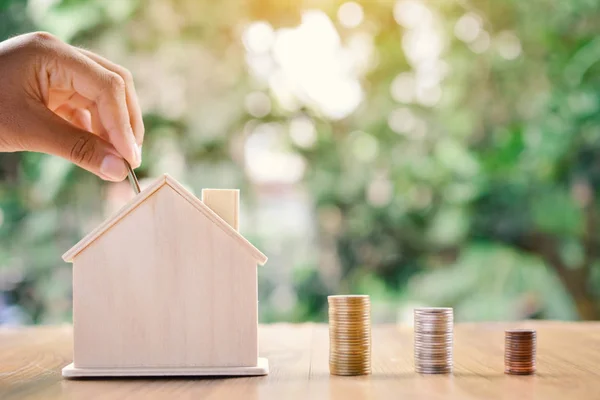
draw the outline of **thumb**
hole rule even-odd
[[[127,176],[127,169],[124,160],[110,143],[91,133],[76,127],[54,113],[42,105],[36,104],[27,123],[26,131],[28,131],[27,148],[31,150],[54,155],[64,158],[96,175],[105,180],[112,181],[121,181]]]

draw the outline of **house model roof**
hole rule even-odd
[[[67,262],[72,262],[75,257],[95,240],[105,233],[131,212],[139,205],[165,185],[167,185],[173,189],[193,206],[234,239],[245,249],[252,255],[259,265],[263,265],[267,262],[267,257],[255,247],[236,230],[232,227],[200,200],[169,175],[165,174],[154,182],[138,194],[125,206],[114,215],[88,234],[62,256],[63,260]]]

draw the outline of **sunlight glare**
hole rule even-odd
[[[273,49],[274,59],[281,70],[283,79],[287,81],[295,96],[308,105],[313,107],[332,119],[340,119],[345,117],[355,110],[362,100],[363,95],[358,78],[354,72],[352,63],[348,63],[348,52],[342,47],[340,38],[333,24],[326,14],[317,10],[303,12],[301,25],[294,28],[284,28],[277,31]]]

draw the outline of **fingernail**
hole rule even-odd
[[[138,144],[136,144],[137,158],[139,163],[138,166],[141,165],[142,159],[142,146]]]
[[[140,166],[141,162],[141,150],[137,144],[138,143],[132,142],[131,145],[133,152],[133,159],[131,165],[134,169]]]
[[[134,134],[131,126],[127,126],[125,134],[130,147],[132,151],[131,168],[138,168],[141,164],[141,150],[138,144],[136,143]]]
[[[127,173],[127,170],[125,165],[123,159],[120,158],[111,154],[106,155],[101,164],[100,172],[109,179],[116,181],[120,181],[124,179]]]

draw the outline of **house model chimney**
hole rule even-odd
[[[235,189],[202,189],[202,202],[207,206],[232,227],[237,231],[239,231],[239,190]]]

